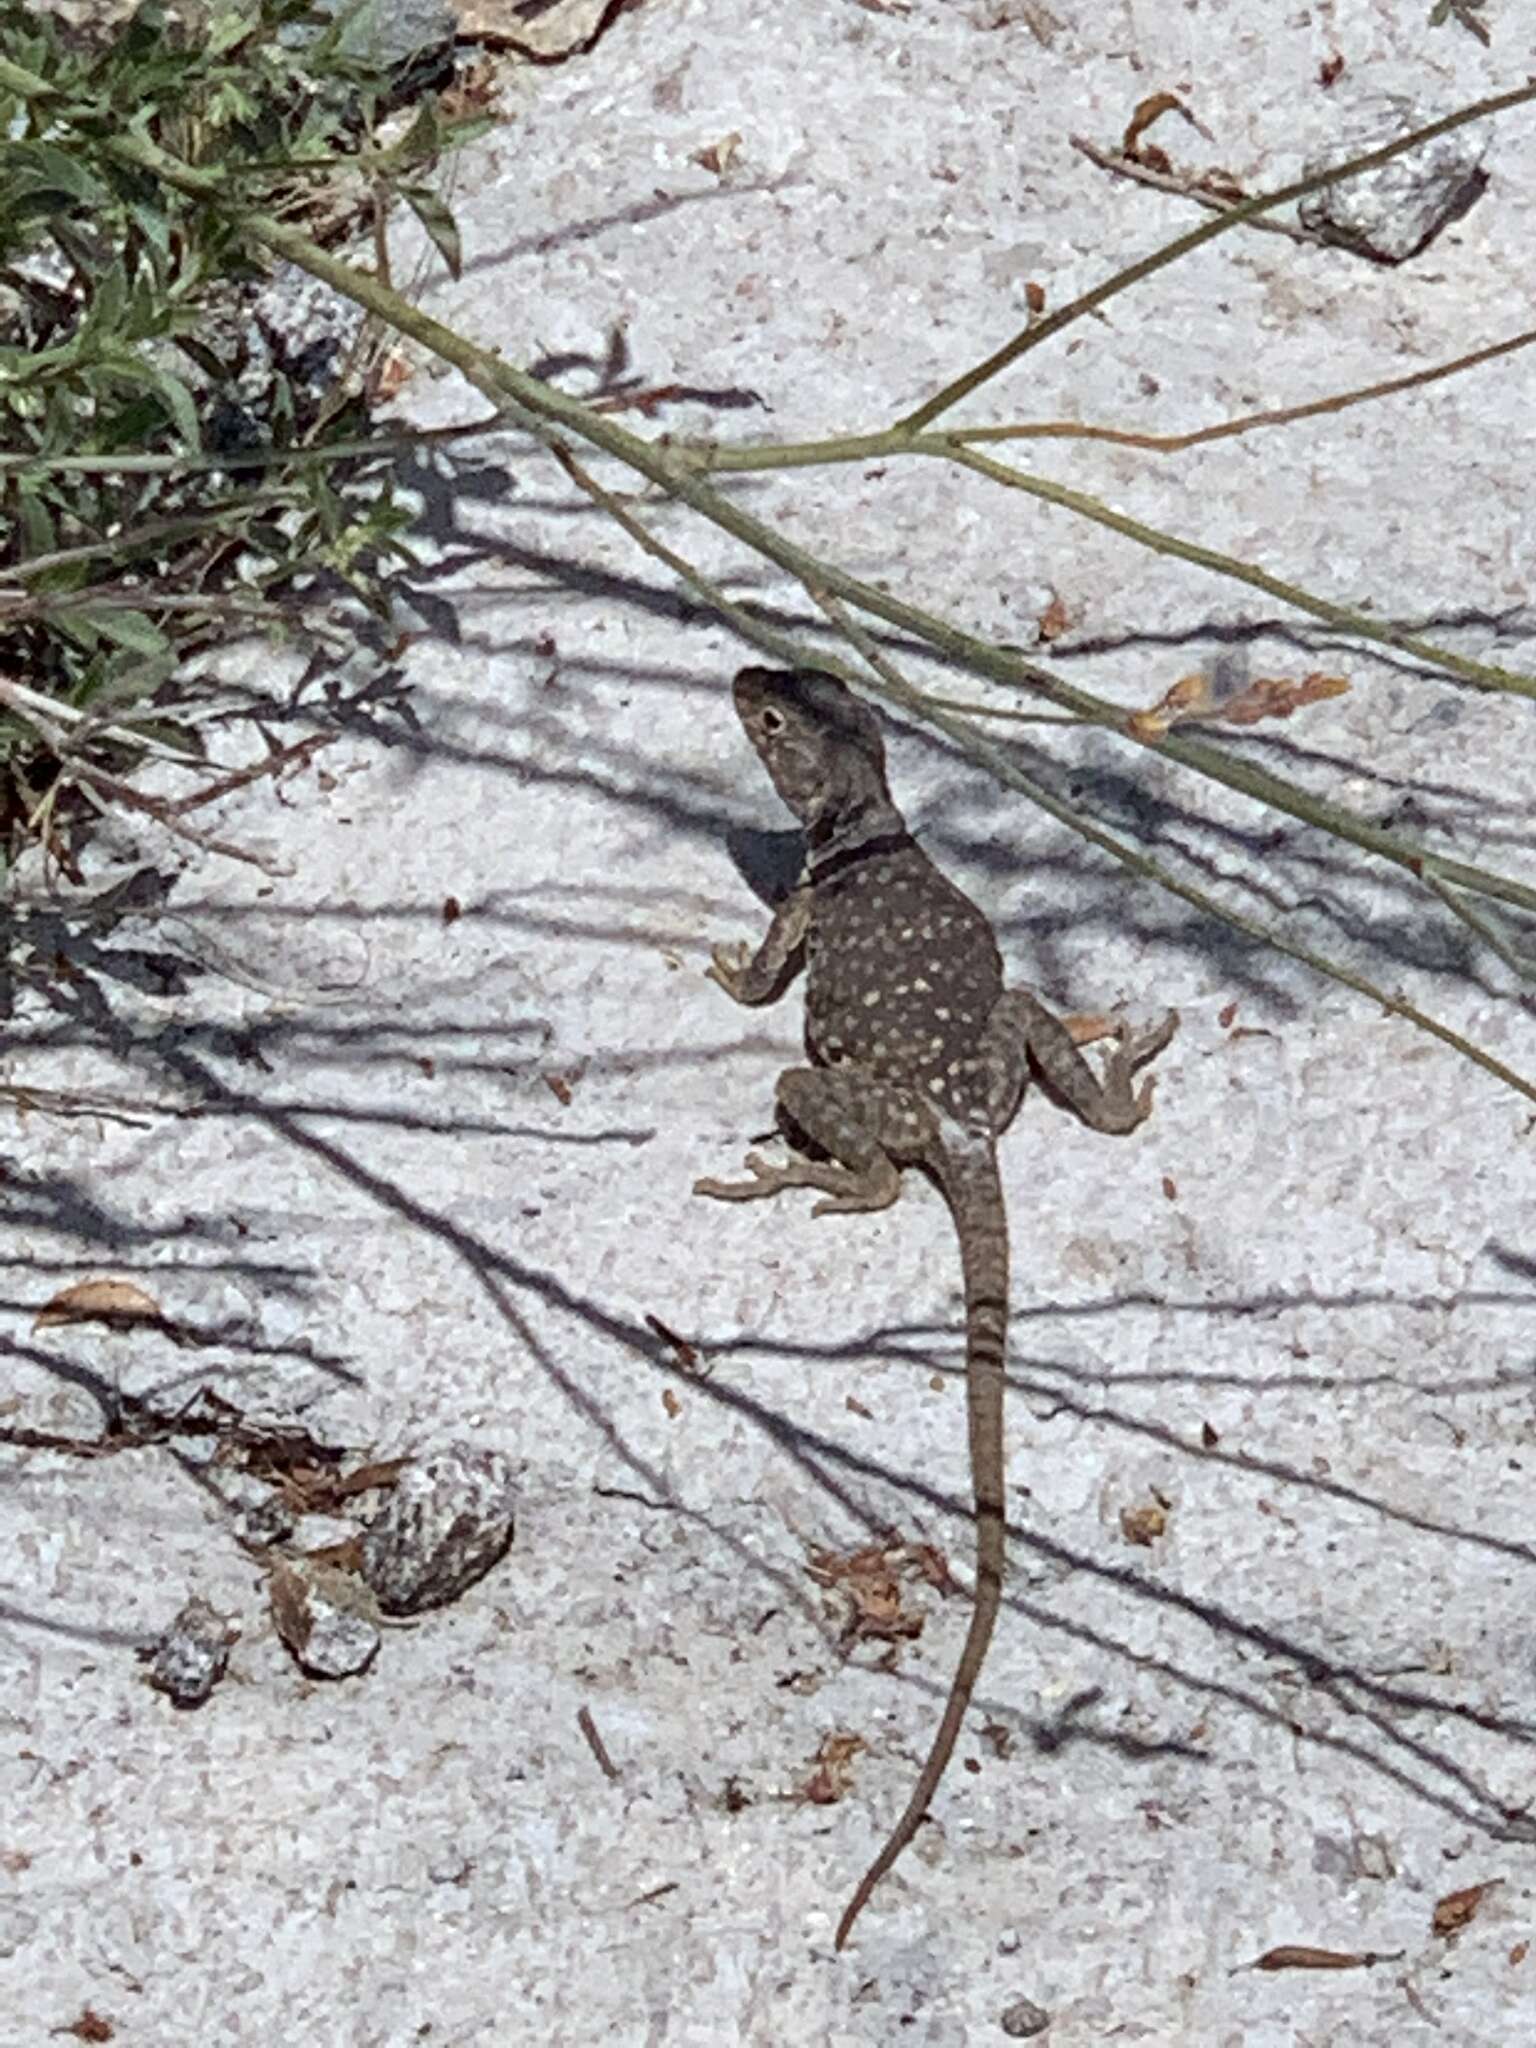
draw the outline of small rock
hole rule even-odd
[[[297,386],[300,406],[317,404],[333,389],[356,344],[365,316],[363,309],[322,280],[288,262],[280,262],[250,295],[248,309],[280,370]]]
[[[257,1551],[274,1548],[293,1537],[297,1519],[292,1508],[280,1493],[268,1492],[261,1499],[254,1501],[237,1515],[234,1527],[238,1537],[248,1547]]]
[[[498,1452],[458,1441],[405,1469],[382,1507],[363,1533],[361,1572],[386,1614],[403,1615],[452,1602],[505,1555],[513,1537],[515,1500],[511,1464]]]
[[[1473,123],[1440,136],[1386,164],[1304,197],[1298,204],[1299,220],[1309,229],[1378,263],[1398,264],[1422,250],[1448,225],[1467,213],[1489,182],[1483,164],[1487,149],[1486,131]],[[1327,158],[1312,160],[1304,168],[1309,173],[1380,147],[1434,118],[1400,95],[1374,94],[1365,98],[1338,133]]]
[[[1007,2007],[1001,2017],[1002,2031],[1010,2038],[1024,2039],[1038,2037],[1051,2026],[1051,2015],[1028,1998],[1021,1997]]]
[[[341,55],[381,73],[410,74],[451,54],[458,27],[455,13],[445,0],[316,0],[315,19],[288,24],[279,31],[279,40],[301,46],[327,31],[326,18],[344,17],[337,43]]]
[[[310,1676],[331,1679],[361,1674],[372,1664],[381,1643],[372,1596],[366,1587],[342,1571],[322,1566],[293,1567],[278,1561],[270,1577],[271,1612],[279,1635],[303,1671]]]
[[[148,1683],[166,1694],[178,1708],[191,1708],[203,1705],[225,1672],[230,1648],[240,1635],[228,1618],[220,1615],[199,1595],[189,1598],[157,1641],[139,1654],[149,1662]]]

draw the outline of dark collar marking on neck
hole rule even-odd
[[[903,828],[833,850],[819,857],[813,850],[808,864],[812,883],[821,884],[872,859],[905,850],[914,844],[911,833]]]

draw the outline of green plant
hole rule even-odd
[[[442,122],[430,97],[389,146],[376,139],[389,82],[342,49],[347,16],[320,17],[306,0],[257,0],[219,8],[193,34],[149,4],[101,49],[70,43],[53,20],[2,0],[0,46],[37,87],[23,95],[0,82],[0,359],[0,863],[25,831],[46,824],[64,782],[89,789],[150,741],[197,758],[194,729],[159,714],[153,701],[190,655],[231,632],[284,624],[305,594],[339,583],[382,618],[386,574],[408,553],[388,463],[373,455],[357,363],[318,396],[277,361],[264,368],[258,406],[248,402],[232,305],[262,276],[266,261],[239,224],[243,210],[259,206],[330,241],[403,195],[451,263],[458,257],[445,208],[419,181],[448,142],[484,124]],[[217,178],[221,202],[183,191],[121,157],[125,137],[161,149]]]

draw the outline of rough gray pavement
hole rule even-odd
[[[964,1628],[964,1601],[911,1585],[921,1639],[845,1649],[807,1558],[888,1528],[969,1555],[955,1258],[938,1197],[918,1189],[887,1216],[812,1222],[808,1203],[721,1214],[688,1193],[764,1129],[798,1009],[744,1021],[701,977],[710,942],[755,931],[763,913],[733,856],[782,821],[734,726],[725,683],[747,652],[512,435],[429,491],[438,558],[398,703],[329,703],[262,660],[276,737],[340,730],[306,775],[230,798],[216,832],[269,858],[273,873],[115,825],[92,856],[101,877],[147,859],[178,875],[169,908],[104,936],[8,1027],[0,1081],[130,1097],[134,1122],[0,1111],[8,1424],[95,1432],[103,1387],[217,1392],[380,1454],[470,1437],[518,1460],[524,1493],[511,1555],[459,1604],[387,1639],[365,1679],[323,1686],[291,1667],[194,1446],[94,1459],[7,1452],[0,1487],[0,2040],[42,2043],[90,2007],[124,2042],[859,2044],[988,2042],[1021,1998],[1052,2014],[1049,2043],[1501,2048],[1536,2037],[1535,1847],[1519,1838],[1536,1760],[1531,1107],[1379,1008],[1232,940],[1121,873],[932,741],[896,734],[892,776],[934,851],[996,917],[1012,971],[1074,1006],[1184,1012],[1151,1126],[1111,1145],[1034,1099],[1002,1148],[1015,1232],[1010,1582],[981,1702],[929,1827],[834,1959],[834,1919],[909,1784]],[[1166,119],[1153,139],[1257,187],[1296,174],[1365,90],[1397,89],[1432,111],[1510,84],[1526,60],[1514,6],[1489,6],[1492,51],[1419,5],[1010,6],[650,0],[584,59],[518,79],[512,118],[461,165],[462,281],[426,270],[429,308],[517,361],[604,354],[618,321],[643,382],[759,395],[760,407],[667,409],[670,430],[798,438],[883,424],[1010,334],[1036,281],[1055,306],[1191,222],[1187,204],[1107,178],[1068,139],[1114,144],[1143,96],[1181,92],[1213,138]],[[740,501],[862,574],[1018,643],[1059,596],[1061,672],[1132,706],[1219,657],[1256,675],[1342,671],[1353,688],[1241,747],[1368,815],[1531,877],[1531,708],[1357,653],[1261,594],[939,465],[868,464],[736,480]],[[1058,440],[1009,453],[1138,517],[1530,672],[1529,354],[1379,404],[1170,456]],[[1490,190],[1467,217],[1400,271],[1262,235],[1227,236],[1121,298],[969,403],[965,416],[1183,428],[1420,369],[1528,325],[1533,117],[1519,112],[1493,130]],[[1536,1034],[1503,969],[1393,870],[1361,871],[1331,846],[1115,741],[1025,726],[1020,744],[1108,819],[1237,904],[1373,971],[1528,1073]],[[133,1651],[195,1591],[243,1624],[227,1681],[192,1714],[148,1691]],[[211,1345],[32,1321],[57,1288],[104,1272],[134,1279]],[[653,507],[658,531],[782,620],[820,630],[802,593],[684,515]],[[483,402],[423,367],[404,401],[422,423],[475,417]],[[1244,1969],[1280,1944],[1393,1958],[1348,1971]],[[837,1804],[801,1797],[836,1734],[864,1739]],[[1438,1899],[1498,1880],[1459,1937],[1431,1931]],[[735,131],[741,151],[723,179],[690,159]],[[134,952],[200,960],[180,991]],[[605,1775],[575,1718],[587,1706],[617,1775]],[[692,1371],[646,1316],[698,1347]],[[913,679],[982,694],[911,659]]]

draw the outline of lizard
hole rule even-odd
[[[1010,1242],[996,1148],[1035,1070],[1051,1093],[1098,1133],[1128,1134],[1148,1116],[1154,1083],[1136,1076],[1166,1046],[1179,1022],[1175,1011],[1144,1035],[1100,1018],[1059,1018],[1026,988],[1005,989],[997,940],[985,913],[938,869],[913,836],[889,791],[880,723],[870,707],[825,670],[746,667],[733,681],[734,710],[775,787],[801,826],[806,854],[797,883],[778,906],[760,945],[717,944],[707,973],[738,1003],[755,1007],[777,1000],[803,968],[806,976],[805,1042],[810,1064],[779,1075],[777,1115],[792,1148],[789,1163],[776,1166],[749,1152],[746,1181],[697,1180],[695,1193],[726,1200],[758,1199],[801,1187],[821,1192],[812,1214],[881,1210],[897,1200],[903,1166],[917,1166],[936,1181],[957,1229],[964,1294],[967,1421],[975,1519],[976,1587],[968,1631],[938,1727],[910,1798],[842,1915],[834,1942],[840,1951],[871,1894],[917,1832],[952,1755],[989,1646],[1000,1605],[1006,1534],[1003,1413]],[[1101,1076],[1077,1048],[1105,1035],[1115,1039]]]

